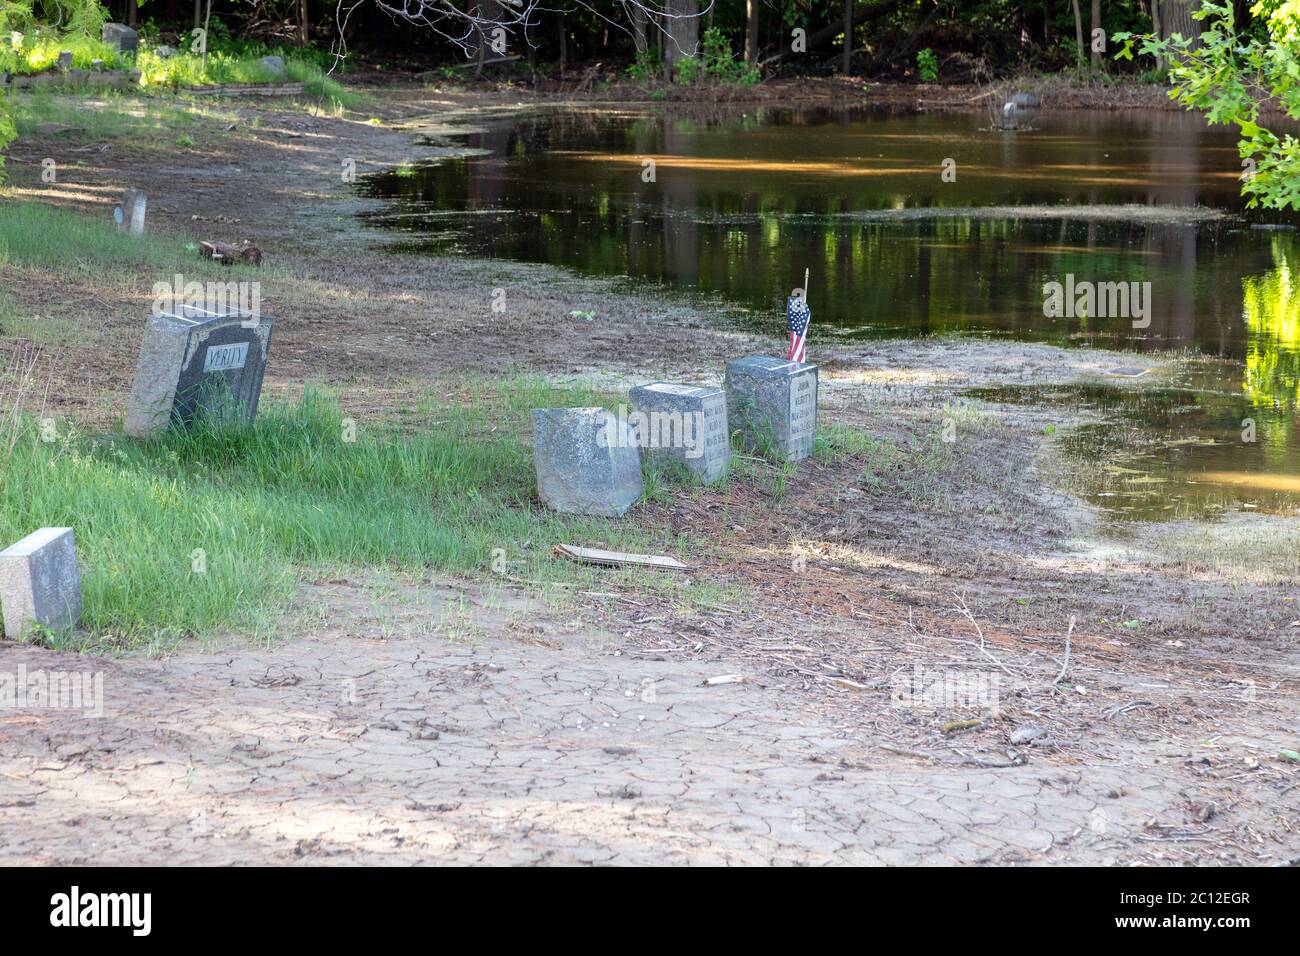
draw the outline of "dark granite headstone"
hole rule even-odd
[[[224,417],[231,416],[250,422],[255,418],[269,351],[273,318],[232,310],[217,312],[189,307],[152,316],[147,323],[125,426],[127,434],[140,438],[172,425],[188,427],[200,416]]]
[[[120,52],[129,53],[134,53],[138,50],[139,36],[137,31],[123,24],[115,23],[105,23],[102,28],[101,35],[101,42],[117,48]]]

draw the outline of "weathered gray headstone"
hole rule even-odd
[[[634,417],[629,415],[629,422],[637,431],[642,459],[682,462],[698,479],[707,482],[717,481],[726,475],[730,464],[730,447],[725,394],[719,389],[659,382],[633,388],[628,394]]]
[[[82,595],[73,528],[45,528],[28,536],[0,553],[0,612],[3,616],[5,638],[21,639],[36,625],[59,631],[71,629],[82,613]]]
[[[812,452],[816,430],[817,410],[818,367],[814,364],[794,362],[765,356],[752,356],[727,362],[726,385],[729,424],[749,449],[770,453],[782,460],[795,461],[809,456]]]
[[[130,187],[124,192],[121,206],[114,209],[114,219],[120,230],[127,231],[134,236],[142,235],[144,231],[147,206],[147,197],[144,192]]]
[[[101,41],[116,48],[121,52],[134,53],[138,50],[139,36],[137,31],[123,24],[115,23],[105,23],[102,28],[101,35]]]
[[[151,316],[146,326],[125,424],[126,434],[143,438],[173,424],[188,428],[197,416],[233,417],[250,422],[255,418],[265,372],[274,320],[269,316],[229,309],[214,311],[188,307]]]
[[[275,55],[268,55],[260,58],[259,63],[274,79],[283,79],[288,77],[287,68],[284,60],[281,56]]]
[[[72,68],[73,62],[73,53],[70,51],[61,51],[58,55],[56,64],[57,68],[60,72],[66,72]]]
[[[635,436],[618,417],[602,408],[553,408],[533,410],[534,459],[539,495],[547,506],[559,512],[620,517],[643,495],[643,486],[640,459]]]

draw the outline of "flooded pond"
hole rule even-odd
[[[983,396],[1002,400],[1058,403],[1104,416],[1105,422],[1065,434],[1066,449],[1098,463],[1098,481],[1084,495],[1118,517],[1200,516],[1237,508],[1290,511],[1300,507],[1300,239],[1282,216],[1246,215],[1237,190],[1242,169],[1231,133],[1179,112],[1067,112],[1040,116],[1031,132],[991,132],[983,115],[893,115],[860,110],[749,110],[706,116],[665,111],[559,112],[502,118],[465,134],[474,155],[368,177],[362,191],[389,200],[372,221],[400,232],[406,248],[557,264],[583,272],[655,281],[745,309],[754,328],[782,335],[784,298],[810,268],[811,350],[819,338],[960,333],[1148,351],[1185,348],[1205,357],[1151,388],[1017,389]],[[1045,282],[1072,288],[1122,282],[1126,303],[1112,293],[1045,315]]]

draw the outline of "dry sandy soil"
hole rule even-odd
[[[951,417],[960,420],[960,438],[933,466],[896,473],[856,451],[805,463],[783,492],[761,480],[645,506],[631,520],[692,530],[712,542],[691,574],[741,597],[701,609],[623,587],[540,596],[523,583],[432,579],[375,587],[365,578],[306,585],[273,647],[255,647],[235,635],[158,660],[132,656],[106,662],[0,642],[0,671],[102,671],[102,716],[43,709],[0,716],[0,861],[8,863],[717,863],[783,863],[1272,864],[1300,862],[1300,766],[1278,756],[1300,743],[1294,524],[1266,516],[1210,529],[1175,525],[1116,529],[1045,479],[1060,470],[1041,410],[978,404],[954,411],[958,391],[972,385],[1070,381],[1134,361],[1131,355],[1000,343],[927,339],[823,350],[823,417],[917,449]],[[618,384],[651,376],[715,382],[726,357],[771,347],[672,297],[634,295],[618,282],[579,278],[548,267],[395,255],[355,223],[363,204],[338,178],[341,156],[367,169],[452,149],[445,125],[486,109],[536,109],[536,100],[410,89],[385,93],[378,126],[256,105],[240,106],[237,130],[200,140],[187,156],[118,147],[80,156],[75,188],[42,193],[31,167],[14,166],[19,192],[105,211],[126,184],[147,189],[154,228],[256,243],[268,253],[263,295],[280,320],[268,386],[274,394],[320,378],[344,386],[347,405],[382,416],[412,380],[519,369]],[[129,386],[146,286],[83,312],[99,326],[99,360],[70,348],[51,397],[86,420],[108,417]],[[597,304],[600,320],[575,334],[555,335],[559,317]],[[1275,564],[1231,546],[1233,537],[1276,543]],[[494,287],[509,289],[509,313],[488,311]],[[58,156],[59,143],[34,141],[17,152]],[[436,145],[412,145],[417,128]]]

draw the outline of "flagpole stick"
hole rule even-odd
[[[809,270],[810,269],[806,268],[805,271],[804,294],[804,300],[806,304],[808,297]]]

